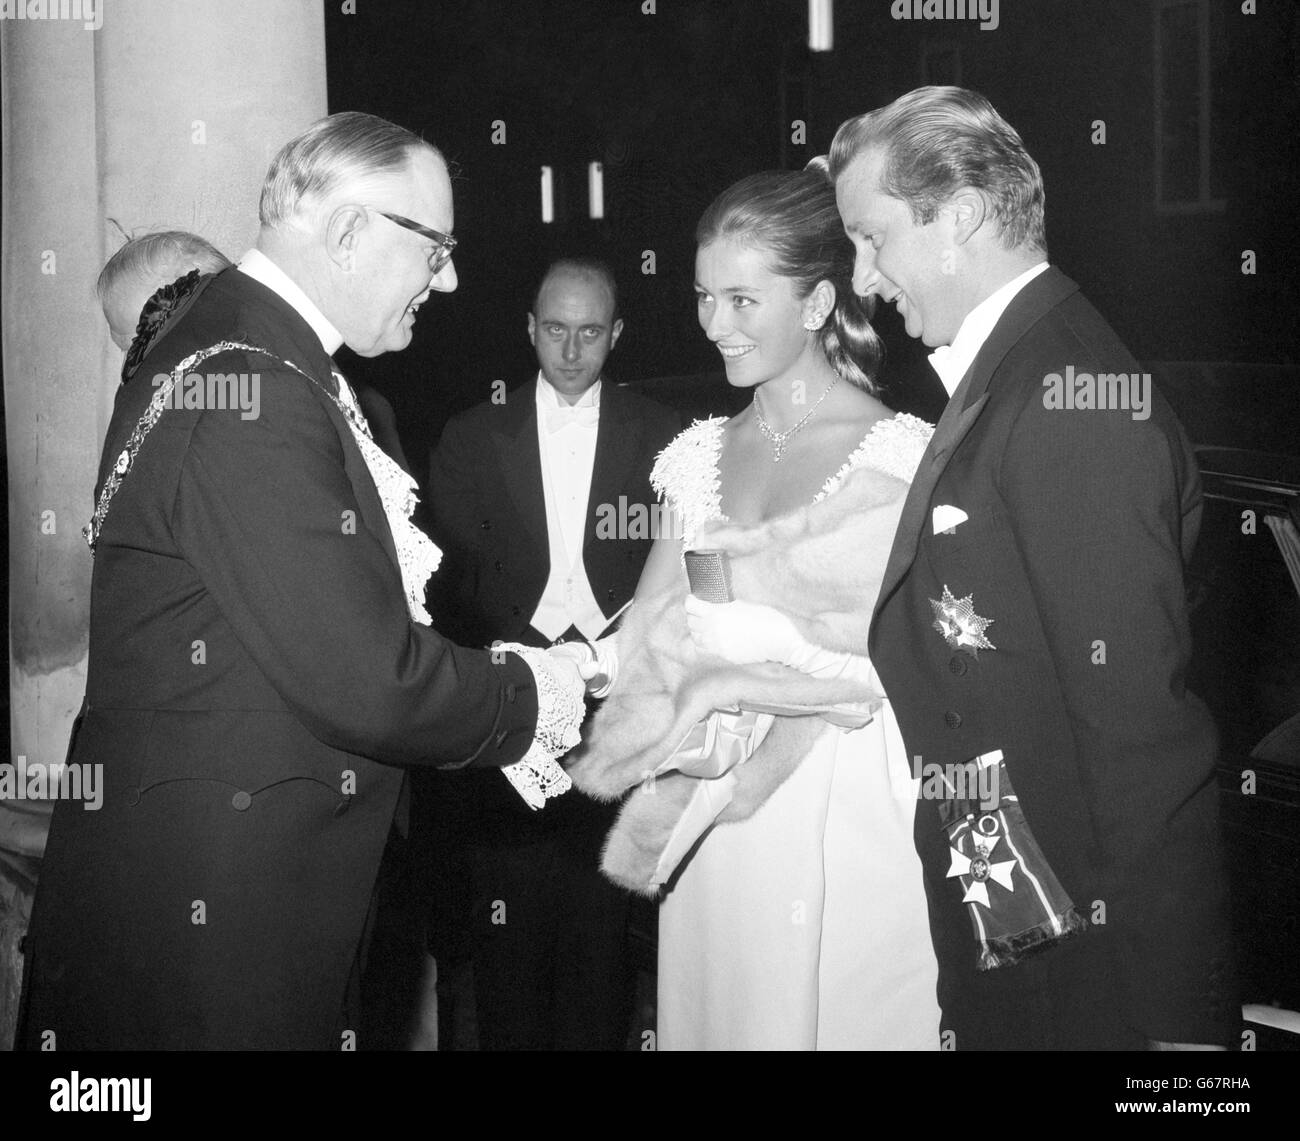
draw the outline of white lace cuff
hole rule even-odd
[[[546,651],[516,643],[495,643],[493,650],[512,652],[523,658],[533,673],[537,696],[538,713],[533,742],[521,760],[501,770],[531,809],[541,809],[548,799],[561,795],[571,788],[571,778],[556,760],[580,742],[579,730],[585,711],[581,690],[575,691],[562,680]]]

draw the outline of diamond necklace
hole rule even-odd
[[[754,406],[760,430],[773,446],[773,462],[781,462],[788,440],[803,428],[841,378],[838,373],[810,409],[793,427],[784,432],[777,433],[766,420],[758,406],[757,397],[754,402]]]

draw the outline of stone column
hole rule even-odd
[[[122,240],[110,217],[132,233],[165,228],[197,231],[235,259],[253,243],[257,228],[257,196],[269,159],[284,142],[326,111],[323,6],[316,0],[52,0],[45,6],[56,18],[0,20],[3,114],[3,365],[9,501],[11,757],[43,764],[61,763],[84,690],[91,561],[79,531],[93,509],[92,491],[121,361],[93,295],[97,273]],[[13,796],[0,802],[0,1049],[12,1042],[21,966],[18,943],[26,924],[51,804]]]

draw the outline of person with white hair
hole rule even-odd
[[[376,445],[332,354],[343,343],[365,357],[406,348],[422,303],[455,287],[452,191],[446,164],[437,149],[399,126],[365,114],[344,112],[316,123],[280,150],[265,179],[258,244],[233,268],[200,280],[156,336],[147,364],[121,387],[109,425],[87,538],[94,553],[87,692],[68,755],[71,766],[103,766],[102,806],[93,812],[63,800],[54,812],[27,940],[19,1048],[80,1049],[344,1049],[359,1046],[356,997],[363,935],[382,850],[399,803],[405,765],[502,766],[523,797],[536,807],[568,787],[556,758],[576,742],[584,686],[572,661],[519,645],[469,651],[439,636],[424,609],[424,589],[440,553],[410,521],[416,486]],[[258,412],[202,406],[205,386],[186,384],[183,403],[172,399],[174,387],[194,376],[258,375]]]
[[[145,307],[159,290],[196,271],[198,275],[217,273],[231,266],[229,260],[206,239],[185,231],[155,231],[131,237],[107,260],[96,282],[96,292],[114,343],[125,352],[130,348],[139,329]]]

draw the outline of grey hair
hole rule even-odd
[[[981,94],[954,86],[919,87],[888,104],[844,122],[836,133],[830,151],[830,174],[836,180],[862,152],[876,147],[885,156],[880,191],[908,203],[914,222],[926,225],[936,217],[940,206],[962,185],[982,190],[990,201],[1001,244],[1008,249],[1030,247],[1047,254],[1044,213],[1045,193],[1040,169],[1016,132]]]
[[[341,187],[369,179],[400,173],[407,168],[412,152],[423,147],[442,157],[438,149],[406,128],[363,112],[341,112],[318,120],[282,148],[270,164],[258,203],[261,226],[275,228],[293,224]]]
[[[106,262],[96,282],[96,294],[102,306],[112,288],[128,280],[162,287],[195,268],[206,274],[219,272],[231,265],[230,261],[210,243],[198,235],[181,231],[158,231],[129,238]]]

